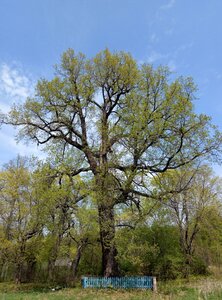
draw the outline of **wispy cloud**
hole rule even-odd
[[[168,56],[168,54],[164,54],[156,51],[152,51],[148,57],[147,60],[148,63],[154,63],[161,60],[166,59]]]
[[[172,70],[172,72],[176,71],[177,67],[177,66],[174,60],[172,58],[167,64],[171,72]]]
[[[32,94],[34,89],[33,86],[34,86],[33,82],[25,73],[20,67],[16,66],[11,66],[5,63],[3,63],[0,67],[0,90],[1,94],[6,96],[13,101],[14,100],[18,100],[22,101]]]
[[[34,81],[32,76],[26,72],[24,70],[18,63],[14,63],[10,64],[2,63],[0,66],[0,113],[8,113],[13,103],[23,103],[27,97],[32,96],[34,91]],[[25,155],[35,155],[42,158],[44,156],[38,147],[32,144],[33,145],[28,146],[21,143],[17,143],[14,137],[16,131],[6,125],[1,127],[0,134],[1,149],[0,154],[0,165],[6,162],[18,154]]]
[[[194,45],[194,43],[192,42],[184,44],[182,44],[182,45],[178,47],[177,52],[177,53],[183,51],[187,51],[187,50],[192,48]]]
[[[164,54],[164,53],[157,52],[154,51],[148,56],[147,61],[147,62],[151,64],[155,63],[166,64],[172,72],[176,71],[177,68],[175,60],[172,58],[170,57],[174,57],[174,55],[169,53]]]
[[[170,9],[175,5],[176,1],[177,0],[169,0],[171,1],[167,1],[169,2],[165,4],[160,7],[160,9],[165,10]]]
[[[178,65],[181,65],[182,61],[182,56],[185,51],[188,51],[193,47],[194,43],[192,42],[184,44],[183,44],[173,50],[168,52],[164,52],[158,51],[153,47],[150,47],[150,53],[146,59],[144,60],[147,62],[153,64],[161,64],[168,65],[170,70],[172,71],[176,71],[178,67]]]
[[[150,37],[150,41],[151,43],[155,43],[159,42],[159,38],[156,33],[152,33]]]
[[[11,128],[7,127],[0,131],[0,140],[2,144],[3,145],[1,150],[2,154],[0,158],[0,165],[2,165],[8,161],[13,157],[15,157],[19,154],[25,156],[29,156],[33,155],[36,156],[41,159],[45,159],[46,158],[46,154],[42,151],[41,152],[42,148],[34,144],[27,145],[20,142],[17,142],[15,138],[14,137],[16,131]]]
[[[5,113],[7,113],[10,109],[10,105],[9,104],[0,102],[0,112]]]

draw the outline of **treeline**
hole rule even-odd
[[[3,168],[0,173],[0,272],[2,281],[14,280],[18,282],[56,282],[64,284],[71,284],[79,277],[86,274],[95,275],[102,275],[102,254],[100,241],[99,222],[95,196],[93,192],[93,182],[91,178],[78,177],[73,178],[68,172],[60,172],[48,163],[41,163],[36,160],[22,157],[18,157]],[[193,168],[170,171],[152,179],[152,193],[153,197],[149,199],[141,197],[125,204],[118,205],[115,210],[116,220],[115,224],[116,230],[115,243],[117,247],[117,258],[122,275],[154,275],[163,280],[187,276],[191,274],[207,274],[209,265],[220,266],[222,262],[222,243],[221,234],[222,228],[221,179],[213,175],[211,169],[205,165]]]

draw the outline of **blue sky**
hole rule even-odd
[[[222,38],[222,0],[86,0],[0,0],[0,38],[1,42],[0,53],[0,109],[5,112],[13,102],[23,102],[33,91],[35,83],[39,77],[51,77],[53,73],[53,65],[58,62],[62,52],[70,47],[82,52],[90,57],[107,47],[113,51],[122,50],[130,52],[138,61],[151,63],[156,66],[160,64],[169,66],[176,75],[192,76],[198,86],[197,99],[195,103],[196,111],[210,115],[214,123],[222,130]],[[32,145],[27,146],[21,143],[17,144],[14,138],[15,131],[4,126],[0,131],[0,165],[2,165],[15,157],[17,153],[25,154],[38,153],[38,149]],[[218,173],[222,168],[216,168]]]

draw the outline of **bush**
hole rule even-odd
[[[205,261],[204,263],[204,260],[199,257],[195,257],[192,259],[191,266],[191,273],[195,275],[205,275],[209,274],[208,270],[207,269],[207,265]]]

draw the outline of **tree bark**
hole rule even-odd
[[[77,248],[77,253],[74,260],[73,259],[72,265],[71,267],[73,280],[75,281],[75,280],[77,273],[79,264],[82,254],[88,243],[88,238],[84,239],[80,242],[80,243]]]
[[[15,277],[15,282],[16,284],[20,284],[22,281],[22,264],[23,263],[19,262],[16,264]]]
[[[50,256],[48,260],[48,280],[50,281],[54,281],[55,277],[55,265],[58,254],[59,247],[61,243],[61,240],[62,238],[60,234],[56,239],[55,244],[54,244],[52,249],[51,250]]]
[[[36,259],[34,258],[30,260],[27,263],[26,278],[26,282],[33,282],[35,277],[36,266],[37,262],[36,264]]]
[[[105,277],[118,276],[119,274],[119,270],[118,263],[116,258],[117,254],[117,250],[115,244],[115,231],[114,212],[113,207],[111,207],[107,205],[100,205],[99,208],[99,215],[100,231],[100,235],[102,250],[102,264],[103,274]]]

